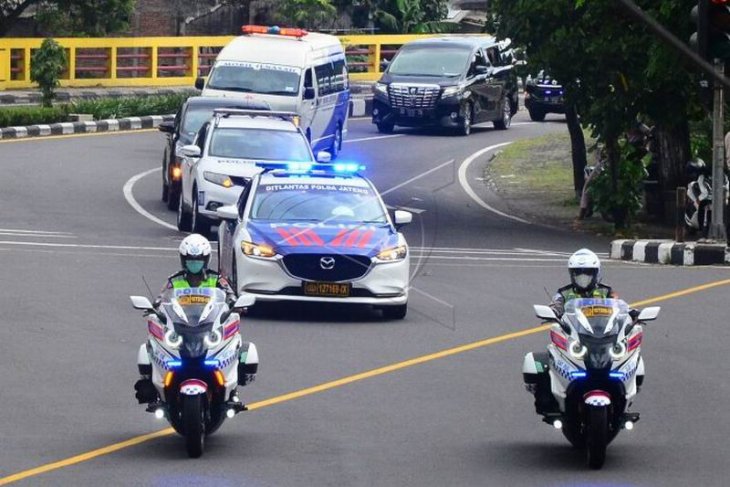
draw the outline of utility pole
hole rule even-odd
[[[725,157],[724,136],[723,132],[724,118],[724,88],[720,83],[714,82],[713,117],[713,150],[712,183],[713,193],[711,223],[708,235],[710,239],[726,242],[727,238],[724,221],[725,191],[724,185],[725,179],[724,175]],[[714,65],[716,73],[722,76],[724,72],[724,61],[715,58]]]

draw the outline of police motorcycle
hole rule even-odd
[[[151,393],[158,398],[148,405],[147,411],[154,413],[158,419],[166,419],[184,439],[189,457],[200,457],[203,452],[205,436],[214,433],[226,418],[230,418],[247,409],[237,396],[236,386],[243,386],[253,381],[258,367],[258,353],[255,344],[243,342],[240,332],[240,310],[254,304],[255,298],[248,296],[239,297],[232,308],[227,307],[225,292],[215,288],[189,288],[185,289],[169,289],[162,294],[160,305],[156,310],[145,296],[130,296],[134,308],[144,310],[148,331],[148,341],[139,348],[138,360],[141,376],[150,378],[155,390]],[[140,385],[148,381],[139,381],[135,387],[139,401],[150,393],[140,391]]]
[[[699,231],[702,237],[707,237],[711,221],[713,196],[712,177],[712,167],[708,167],[703,160],[698,158],[697,160],[689,162],[686,167],[686,171],[689,177],[694,179],[687,185],[687,193],[684,216],[686,227],[690,234]],[[730,187],[727,175],[723,175],[724,179],[724,192],[725,198],[724,205],[727,207],[730,195],[729,189]]]
[[[534,305],[536,316],[552,323],[547,353],[527,353],[523,362],[523,376],[527,390],[535,395],[536,412],[543,416],[543,421],[559,429],[575,448],[586,449],[588,466],[599,470],[604,464],[607,446],[622,429],[631,430],[639,419],[639,413],[628,411],[643,381],[644,367],[641,351],[645,322],[656,319],[661,308],[650,307],[643,309],[634,320],[626,303],[617,299],[583,298],[567,301],[562,318],[558,318],[550,306]]]

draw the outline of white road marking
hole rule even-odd
[[[73,239],[78,237],[71,235],[65,235],[51,234],[23,233],[4,231],[0,231],[0,236],[8,236],[23,237],[36,238],[40,236],[47,238],[52,238]]]
[[[155,168],[138,174],[129,179],[123,186],[123,191],[125,198],[132,208],[140,214],[151,221],[169,229],[177,231],[177,227],[166,222],[158,218],[145,210],[136,200],[133,195],[133,188],[135,183],[142,178],[157,171],[161,171],[161,168]]]
[[[6,232],[23,233],[27,234],[50,235],[72,235],[71,233],[65,232],[42,231],[34,230],[12,229],[0,229],[0,232]]]
[[[406,134],[391,134],[393,135],[374,136],[355,139],[344,140],[343,143],[351,143],[369,141],[385,139],[402,137]]]
[[[511,144],[513,142],[506,142],[486,147],[476,152],[465,159],[459,167],[458,174],[459,183],[470,198],[483,208],[495,214],[511,220],[526,224],[530,224],[531,223],[523,219],[503,212],[494,208],[482,200],[471,187],[467,179],[467,172],[470,165],[475,160],[484,154],[501,147]]]
[[[429,170],[419,174],[385,191],[381,192],[381,196],[384,196],[411,183],[432,173],[446,166],[454,163],[454,160],[452,159],[441,164]]]
[[[135,246],[102,245],[88,244],[76,244],[62,243],[40,242],[14,241],[0,241],[0,245],[29,246],[69,248],[100,249],[125,250],[165,251],[178,251],[177,246],[171,247],[157,247]],[[217,249],[213,248],[213,252],[217,251]]]

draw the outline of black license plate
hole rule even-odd
[[[400,111],[400,115],[410,117],[420,117],[424,116],[424,111],[421,109],[401,108]]]
[[[351,294],[352,287],[351,283],[339,283],[317,282],[303,282],[303,291],[305,296],[332,297],[349,297]]]

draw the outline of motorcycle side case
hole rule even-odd
[[[525,355],[523,362],[523,378],[526,388],[529,392],[534,393],[538,383],[549,381],[549,358],[547,352],[539,352],[535,353],[531,352]]]
[[[259,359],[256,345],[251,342],[243,342],[240,353],[238,367],[238,381],[239,385],[244,386],[254,381],[258,369]]]

